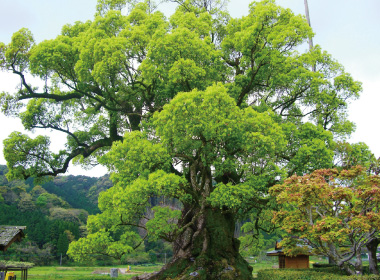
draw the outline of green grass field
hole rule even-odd
[[[124,266],[100,267],[76,267],[54,266],[32,267],[28,273],[28,279],[33,280],[52,280],[56,279],[67,280],[78,280],[76,279],[90,280],[110,279],[108,274],[111,268],[127,268],[126,264]],[[119,274],[118,279],[129,279],[137,275],[145,273],[149,273],[160,270],[163,264],[155,264],[157,265],[141,266],[131,266],[131,272],[127,274]],[[248,261],[253,268],[253,276],[256,277],[259,270],[264,269],[272,268],[273,266],[278,264],[277,258],[270,258],[270,259],[257,262],[249,258]],[[310,262],[311,264],[316,262],[323,263],[327,261],[316,257],[311,257]],[[20,272],[16,272],[17,279],[21,279]]]
[[[127,266],[98,267],[76,267],[54,266],[45,266],[39,267],[40,266],[29,269],[28,274],[28,280],[52,280],[56,279],[65,280],[75,280],[79,279],[90,280],[110,279],[109,275],[103,275],[98,273],[109,273],[111,268],[126,268]],[[156,265],[152,266],[131,266],[131,273],[123,275],[119,273],[119,277],[116,279],[129,279],[139,274],[148,273],[160,270],[162,265]],[[258,270],[263,269],[270,268],[277,263],[274,259],[273,261],[263,261],[259,263],[251,263],[253,270],[253,274],[255,278]],[[16,272],[17,279],[21,279],[20,272]]]
[[[126,268],[127,266],[100,267],[75,267],[53,266],[46,266],[42,267],[34,267],[28,270],[28,280],[52,280],[57,279],[66,280],[83,279],[87,280],[110,279],[109,275],[103,274],[100,273],[109,273],[111,268]],[[119,277],[116,279],[129,279],[139,274],[148,273],[156,271],[160,269],[162,265],[155,265],[153,266],[131,266],[131,272],[127,274],[119,274]],[[21,273],[16,271],[17,279],[21,279]]]

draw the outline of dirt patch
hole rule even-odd
[[[123,275],[127,274],[130,275],[135,275],[140,273],[142,272],[130,271],[125,271],[128,269],[119,268],[119,273]],[[105,275],[111,274],[109,270],[96,270],[92,272],[92,274]]]
[[[96,270],[91,273],[93,274],[102,274],[103,275],[111,273],[108,271],[110,270]]]

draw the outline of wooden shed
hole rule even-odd
[[[278,256],[278,265],[280,269],[285,268],[297,268],[295,269],[302,268],[309,268],[309,255],[298,255],[293,257],[287,256],[286,257],[284,253],[281,246],[279,244],[281,240],[277,240],[275,246],[275,250],[267,252],[267,256]]]
[[[23,231],[27,228],[24,226],[6,226],[0,225],[0,251],[6,251],[11,244],[16,241],[20,242],[23,237],[26,236],[25,235]]]

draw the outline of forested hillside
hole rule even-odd
[[[61,176],[54,178],[54,180],[48,182],[42,185],[43,189],[44,189],[50,193],[55,194],[62,198],[69,203],[71,207],[84,209],[91,214],[97,213],[99,210],[97,206],[97,199],[100,191],[103,191],[111,187],[112,185],[108,175],[98,178],[83,176],[71,176]],[[34,187],[33,180],[29,179],[25,182],[32,187]]]
[[[21,244],[13,245],[4,257],[7,258],[15,258],[34,262],[38,264],[48,264],[55,260],[61,253],[65,255],[70,242],[77,239],[86,233],[85,225],[87,220],[88,214],[94,214],[98,212],[97,201],[98,195],[101,191],[109,188],[112,184],[107,176],[100,178],[95,178],[83,176],[62,176],[54,178],[53,180],[41,185],[34,185],[32,178],[25,181],[19,180],[8,182],[5,176],[7,172],[6,166],[0,165],[0,225],[18,225],[27,226],[26,233],[26,237]]]
[[[14,202],[12,198],[15,195],[11,192],[17,193],[25,189],[25,192],[29,193],[33,196],[38,196],[42,193],[47,192],[56,196],[51,196],[46,194],[41,197],[47,196],[47,200],[52,199],[62,199],[61,206],[68,204],[69,208],[78,208],[83,209],[92,214],[98,212],[97,201],[99,193],[111,187],[112,183],[109,179],[109,175],[98,178],[83,176],[62,176],[56,177],[49,181],[41,185],[35,185],[32,178],[25,181],[19,180],[8,182],[5,175],[7,172],[7,167],[3,165],[0,165],[0,187],[5,186],[9,189],[3,188],[0,194],[6,196],[9,202]],[[45,198],[39,198],[40,203]],[[22,188],[17,191],[17,187],[21,187]],[[22,198],[28,200],[28,196]]]

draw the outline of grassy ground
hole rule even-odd
[[[65,280],[73,280],[82,279],[89,280],[96,279],[96,280],[104,278],[105,279],[110,279],[108,275],[103,275],[98,273],[109,273],[111,268],[126,268],[127,266],[98,267],[75,267],[53,266],[45,266],[41,267],[35,267],[31,268],[28,272],[28,280],[52,280],[56,279]],[[129,279],[138,274],[148,273],[160,270],[162,265],[156,265],[152,266],[131,266],[131,273],[124,275],[119,274],[119,277],[116,279]],[[253,260],[249,260],[249,262],[253,268],[253,272],[254,278],[257,274],[257,271],[268,268],[272,268],[272,266],[278,264],[274,257],[269,260],[267,261],[254,262]],[[16,271],[17,279],[21,279],[21,273]]]
[[[55,279],[66,280],[89,279],[87,280],[98,279],[110,279],[108,275],[100,274],[101,273],[109,273],[111,268],[116,268],[114,267],[75,267],[48,266],[44,267],[37,267],[31,268],[28,272],[28,280],[53,280]],[[119,277],[116,279],[129,279],[136,275],[146,273],[157,271],[161,268],[161,265],[155,265],[153,266],[131,266],[131,272],[125,275],[119,274]],[[21,279],[21,273],[16,271],[17,279]],[[128,266],[119,266],[119,268],[125,268]]]
[[[107,273],[109,273],[111,268],[126,268],[127,266],[98,267],[75,267],[53,266],[46,266],[44,267],[35,267],[30,269],[28,273],[28,279],[33,280],[52,280],[56,279],[65,280],[73,280],[82,279],[87,280],[110,279]],[[158,265],[140,266],[131,266],[131,273],[123,275],[120,273],[118,279],[122,280],[125,279],[129,279],[138,274],[148,273],[160,270],[163,264],[156,264]],[[259,270],[271,268],[278,265],[278,260],[274,257],[264,260],[256,261],[253,259],[248,259],[248,261],[253,268],[253,276],[256,277]],[[310,257],[310,267],[314,263],[327,263],[327,260],[317,257]],[[21,279],[21,273],[16,271],[17,279]]]

